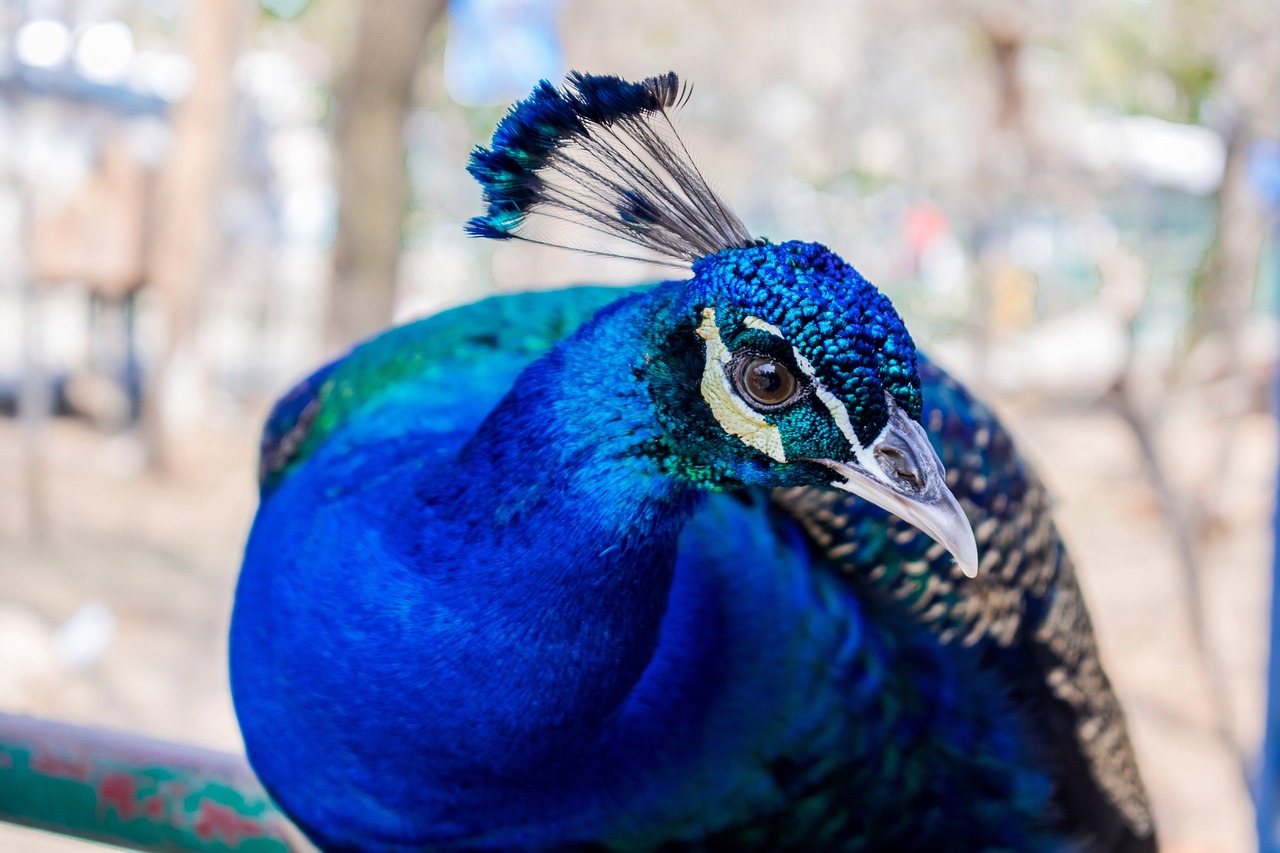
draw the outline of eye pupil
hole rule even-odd
[[[764,395],[775,395],[783,382],[775,365],[768,363],[756,365],[753,369],[750,378],[754,390]]]
[[[785,366],[773,359],[756,355],[746,360],[740,373],[742,390],[752,401],[765,406],[775,406],[785,403],[794,395],[797,383],[793,375]]]

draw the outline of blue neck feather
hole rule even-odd
[[[645,327],[654,296],[611,307],[608,315],[526,370],[449,466],[426,476],[410,498],[432,519],[415,533],[426,580],[443,593],[445,605],[473,621],[475,632],[486,637],[486,655],[503,661],[500,674],[482,659],[474,671],[457,670],[459,701],[476,713],[510,714],[497,728],[528,739],[499,745],[500,754],[483,756],[484,742],[469,745],[468,760],[517,771],[532,770],[589,737],[631,692],[653,654],[674,568],[676,540],[698,502],[698,496],[638,450],[655,438],[651,399],[635,377],[636,342],[616,333]],[[518,682],[539,698],[534,708],[512,706],[507,685]],[[470,720],[458,736],[490,737]],[[573,667],[547,667],[547,658],[573,660]],[[465,570],[466,584],[449,584],[450,576]],[[584,422],[582,412],[597,413]]]
[[[281,795],[308,798],[360,779],[369,797],[358,805],[334,799],[332,822],[399,837],[449,833],[439,816],[487,814],[497,790],[524,801],[554,773],[583,779],[580,765],[651,663],[668,604],[679,536],[701,497],[635,448],[656,438],[651,401],[636,378],[636,361],[644,362],[634,331],[646,327],[670,286],[614,304],[573,338],[527,369],[476,432],[451,446],[439,436],[342,448],[341,465],[323,450],[265,500],[249,544],[233,629],[275,633],[269,643],[245,639],[243,646],[272,648],[275,660],[237,659],[232,688],[283,679],[297,686],[281,695],[237,689],[237,710],[251,731],[284,727],[270,744],[246,743],[260,773],[296,779]],[[305,535],[312,545],[284,564],[263,552]],[[315,739],[346,744],[338,755],[316,754]],[[431,761],[399,763],[404,753],[431,755]],[[359,541],[350,541],[351,517],[359,518]],[[330,493],[346,504],[328,512]],[[582,412],[599,413],[584,424]]]

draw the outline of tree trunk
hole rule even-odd
[[[1218,193],[1218,213],[1214,236],[1192,290],[1193,306],[1191,329],[1191,344],[1210,337],[1220,340],[1229,350],[1228,362],[1234,362],[1234,350],[1242,326],[1252,306],[1259,259],[1266,233],[1266,218],[1261,201],[1250,186],[1247,171],[1248,150],[1255,137],[1244,120],[1239,118],[1230,130],[1226,142],[1226,158],[1222,183]]]
[[[397,272],[402,243],[401,232],[406,193],[404,123],[411,106],[412,88],[423,44],[444,10],[446,0],[362,0],[357,40],[340,98],[337,133],[338,221],[326,337],[329,348],[342,348],[385,327],[391,320],[395,301]]]
[[[191,8],[186,23],[187,54],[194,71],[194,86],[174,114],[169,156],[160,176],[152,220],[150,278],[163,304],[167,322],[167,343],[151,376],[144,406],[144,419],[149,463],[153,469],[162,469],[168,464],[168,438],[163,414],[165,393],[178,355],[188,346],[195,321],[198,296],[214,246],[217,193],[227,157],[230,119],[233,101],[232,70],[253,5],[247,0],[198,0]]]
[[[1252,309],[1261,250],[1266,238],[1267,218],[1261,199],[1249,182],[1247,160],[1254,141],[1272,134],[1280,115],[1280,40],[1275,29],[1253,12],[1267,8],[1265,4],[1252,8],[1238,3],[1223,12],[1234,12],[1232,36],[1222,41],[1218,54],[1219,110],[1228,117],[1223,130],[1226,146],[1224,173],[1218,195],[1218,212],[1214,236],[1193,284],[1189,344],[1215,339],[1223,344],[1226,356],[1224,374],[1234,372],[1241,329]]]

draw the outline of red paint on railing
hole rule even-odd
[[[166,798],[160,794],[153,794],[143,799],[141,804],[142,812],[147,818],[153,822],[159,822],[166,812]]]
[[[92,774],[93,766],[90,761],[83,759],[69,759],[49,753],[35,753],[30,760],[30,768],[35,773],[53,778],[66,779],[79,782],[87,782]]]
[[[242,817],[230,808],[207,799],[201,802],[193,830],[200,839],[211,840],[218,837],[230,847],[237,847],[247,838],[264,836],[264,829],[260,822]]]
[[[130,774],[113,771],[103,772],[97,781],[96,790],[99,803],[105,810],[113,809],[120,819],[126,821],[133,820],[138,814],[138,786],[136,777]]]
[[[0,821],[17,823],[141,850],[158,851],[253,851],[257,853],[287,853],[293,846],[286,820],[269,801],[242,757],[175,744],[0,713]]]

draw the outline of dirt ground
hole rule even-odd
[[[23,485],[24,442],[16,422],[0,419],[0,710],[41,715],[235,751],[240,745],[227,688],[225,639],[239,556],[255,505],[253,465],[259,410],[183,442],[172,473],[159,478],[142,473],[140,449],[129,438],[107,437],[78,422],[58,421],[46,435],[48,531],[43,541],[31,538]],[[1232,853],[1254,849],[1252,814],[1239,766],[1214,732],[1205,679],[1193,649],[1173,546],[1158,496],[1145,481],[1133,439],[1121,421],[1106,409],[1023,399],[998,404],[1057,497],[1059,523],[1076,559],[1109,669],[1125,703],[1166,851]],[[1228,465],[1231,472],[1213,504],[1220,510],[1202,554],[1209,634],[1228,687],[1233,730],[1251,764],[1261,733],[1270,554],[1269,527],[1277,436],[1272,418],[1261,413],[1239,421],[1224,457],[1206,455],[1218,425],[1195,400],[1178,408],[1161,437],[1165,458],[1178,460],[1176,482],[1193,485],[1208,465]],[[88,849],[77,842],[0,826],[0,850],[69,853]]]

